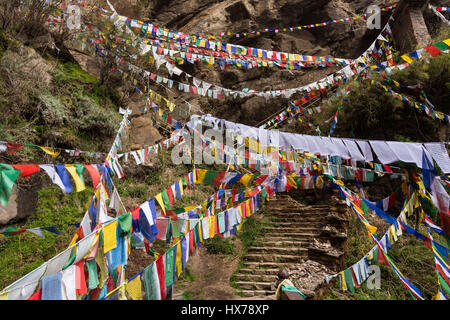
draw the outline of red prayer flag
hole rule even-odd
[[[16,152],[22,148],[23,146],[22,144],[16,143],[7,142],[6,144],[7,148],[7,152],[13,155],[16,155]]]
[[[431,56],[434,57],[440,54],[442,52],[439,49],[432,45],[431,46],[425,47],[425,50],[430,53]]]
[[[393,207],[395,204],[395,193],[394,193],[390,195],[389,198],[389,202],[388,206],[391,207]]]
[[[40,171],[40,167],[38,165],[34,164],[29,164],[31,165],[10,165],[17,170],[21,171],[21,173],[19,177],[27,177],[31,175]]]
[[[193,229],[189,231],[190,236],[189,237],[189,253],[192,253],[194,248],[194,229]]]
[[[84,164],[85,169],[86,168],[90,175],[92,180],[94,190],[96,188],[100,180],[100,175],[96,169],[91,165],[87,164]]]
[[[85,275],[84,268],[84,260],[82,260],[75,264],[76,268],[76,294],[85,294],[88,292],[87,288]]]
[[[170,205],[172,206],[174,203],[173,195],[172,190],[171,186],[170,188],[169,186],[166,190],[169,198]]]
[[[139,220],[139,214],[140,208],[138,205],[138,207],[132,210],[131,211],[132,216],[133,220]]]
[[[218,171],[217,175],[214,180],[213,185],[217,187],[218,186],[221,184],[227,172],[225,171]]]
[[[33,295],[26,300],[41,300],[42,294],[42,289],[39,290]]]
[[[156,261],[156,267],[159,280],[159,284],[161,297],[161,300],[165,300],[166,296],[166,292],[165,287],[166,289],[165,280],[165,269],[164,258],[163,260],[164,255],[160,255]]]

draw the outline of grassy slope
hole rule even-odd
[[[55,147],[108,152],[121,118],[117,112],[119,97],[116,92],[101,85],[99,80],[86,73],[77,65],[59,60],[49,55],[45,55],[45,62],[53,66],[50,71],[51,84],[28,81],[20,68],[21,59],[17,60],[15,53],[19,53],[26,48],[0,30],[0,126],[0,141],[46,145]],[[38,193],[38,203],[35,214],[24,221],[14,224],[15,227],[24,228],[55,226],[60,235],[44,231],[45,240],[29,232],[3,238],[0,242],[0,288],[4,287],[31,271],[66,248],[76,231],[76,227],[67,224],[80,222],[93,193],[92,186],[82,192],[64,195],[59,188],[53,185],[45,174],[42,174],[45,185]],[[92,163],[93,159],[89,157],[66,158],[62,155],[54,160],[45,155],[42,151],[24,147],[14,156],[4,153],[0,154],[0,163]],[[18,184],[26,181],[19,177]],[[12,65],[10,56],[15,57]],[[16,84],[20,88],[15,88],[11,85]]]

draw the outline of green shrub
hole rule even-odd
[[[48,93],[44,93],[39,96],[40,101],[41,101],[43,106],[42,113],[43,121],[48,124],[59,126],[63,125],[65,121],[69,120],[69,113],[66,106],[62,103],[60,99]]]
[[[213,237],[215,238],[210,238],[205,241],[205,246],[207,250],[208,253],[213,254],[233,254],[234,252],[235,246],[233,242],[228,238],[224,238],[217,236]]]
[[[80,95],[75,109],[76,118],[75,119],[76,126],[80,132],[95,133],[101,132],[106,135],[111,135],[115,133],[117,129],[117,124],[115,120],[118,118],[117,113],[107,109],[103,108],[93,99],[89,97],[84,95]]]

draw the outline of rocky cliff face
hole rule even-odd
[[[395,2],[382,0],[360,0],[356,1],[334,0],[309,1],[305,0],[258,1],[252,0],[194,0],[190,1],[174,0],[139,1],[135,0],[112,0],[111,2],[120,14],[191,34],[211,35],[226,31],[233,32],[243,32],[257,30],[263,28],[278,28],[318,23],[353,16],[364,12],[369,5],[387,6]],[[340,58],[354,58],[360,55],[373,41],[378,34],[377,30],[367,30],[365,20],[357,20],[319,28],[278,33],[269,32],[256,36],[237,38],[223,37],[223,41],[246,46],[310,55],[329,56]],[[330,67],[322,69],[307,69],[292,71],[275,68],[257,68],[249,70],[241,70],[235,67],[222,70],[217,66],[210,68],[197,64],[181,66],[184,71],[188,72],[205,81],[232,89],[248,88],[262,91],[293,88],[313,82],[336,71],[338,67]],[[279,98],[271,99],[256,97],[220,102],[183,94],[180,96],[195,106],[200,106],[202,110],[232,121],[237,121],[256,126],[267,117],[279,111],[287,105],[288,100]],[[383,23],[387,21],[388,14],[383,13]],[[182,100],[176,99],[178,104],[185,105]]]

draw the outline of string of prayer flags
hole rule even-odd
[[[97,228],[77,242],[72,244],[65,250],[36,269],[2,290],[2,295],[6,294],[9,300],[21,300],[30,299],[34,300],[45,299],[70,300],[91,299],[101,298],[112,292],[123,284],[123,277],[120,273],[127,260],[127,245],[131,229],[131,223],[126,223],[131,213],[127,213],[104,224],[103,228]],[[53,227],[40,228],[52,232],[58,231]],[[116,249],[111,245],[111,243],[116,243]],[[20,231],[10,229],[9,232]]]
[[[42,146],[31,144],[25,144],[15,143],[0,141],[0,152],[7,152],[13,155],[16,155],[17,151],[25,147],[31,147],[36,149],[40,149],[53,158],[57,158],[63,151],[69,156],[79,157],[80,156],[88,156],[93,158],[97,158],[105,157],[107,153],[100,152],[84,151],[76,149],[67,149]]]
[[[450,294],[450,268],[448,262],[448,256],[447,260],[441,256],[434,243],[436,243],[432,241],[431,245],[434,256],[437,276],[439,285],[439,300],[449,300]],[[428,233],[430,238],[433,240],[430,228],[427,228]]]
[[[278,33],[282,32],[299,30],[304,29],[308,29],[320,27],[327,26],[338,23],[352,21],[367,18],[370,14],[365,13],[358,15],[352,17],[337,19],[325,22],[299,26],[294,27],[274,28],[266,28],[260,29],[256,31],[240,32],[236,33],[228,32],[223,32],[207,37],[207,39],[214,39],[217,37],[221,37],[226,36],[239,38],[248,36],[257,35],[268,32],[273,32]],[[382,8],[378,11],[372,12],[371,14],[382,12],[390,11],[398,5],[394,4],[387,7]]]
[[[377,86],[382,88],[387,92],[391,94],[396,98],[403,101],[407,102],[408,105],[413,106],[417,109],[423,111],[428,116],[434,119],[438,119],[445,122],[446,124],[450,123],[449,119],[449,115],[446,114],[439,111],[436,111],[432,108],[430,108],[426,105],[413,101],[407,97],[396,92],[387,87],[380,83],[374,80],[371,80],[370,83]]]
[[[224,43],[210,39],[200,38],[179,32],[174,30],[170,32],[166,29],[150,24],[123,16],[118,16],[119,19],[128,26],[132,28],[139,25],[140,34],[141,38],[147,34],[160,38],[165,38],[170,39],[176,42],[184,43],[188,43],[192,46],[209,49],[215,49],[226,52],[233,53],[242,53],[257,57],[269,57],[280,60],[307,61],[327,60],[335,63],[344,64],[349,63],[350,59],[340,59],[328,57],[321,57],[300,55],[296,54],[272,51],[262,49],[246,47],[232,44]]]

